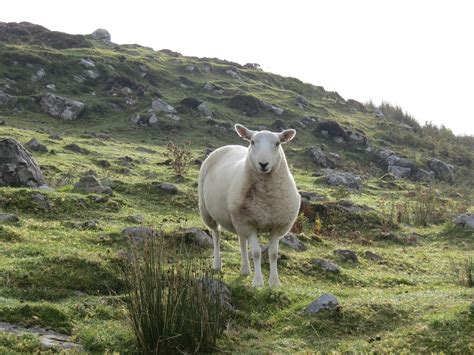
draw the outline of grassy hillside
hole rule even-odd
[[[163,231],[170,240],[180,243],[179,230],[189,227],[204,228],[197,211],[196,183],[200,163],[208,150],[230,143],[243,145],[232,128],[237,121],[254,129],[261,127],[277,130],[288,127],[298,129],[297,137],[285,149],[299,189],[319,195],[320,201],[309,203],[301,218],[300,240],[308,247],[302,252],[281,245],[279,266],[282,288],[253,290],[250,278],[239,277],[240,257],[237,236],[223,232],[223,279],[232,291],[235,310],[218,345],[222,351],[259,352],[367,351],[474,353],[474,319],[469,307],[474,297],[473,287],[468,287],[469,258],[474,250],[474,232],[453,225],[452,218],[467,211],[474,212],[474,138],[455,136],[448,130],[427,125],[423,127],[394,110],[357,103],[316,86],[262,71],[257,67],[208,58],[186,57],[168,50],[157,51],[136,45],[117,45],[85,36],[71,36],[24,24],[13,31],[0,27],[0,92],[11,98],[0,106],[0,137],[13,137],[25,145],[33,137],[47,146],[48,152],[33,152],[51,189],[45,190],[0,186],[0,213],[17,214],[20,222],[0,224],[0,321],[29,327],[38,326],[68,334],[88,352],[134,352],[134,341],[123,300],[124,284],[117,266],[130,247],[122,229],[139,224]],[[424,170],[433,157],[453,166],[456,180],[450,183],[436,179],[427,183],[411,177],[398,179],[390,175],[376,153],[382,148],[389,149]],[[327,185],[323,177],[314,176],[322,169],[312,161],[307,149],[316,146],[335,161],[336,169],[360,175],[364,185],[360,190]],[[74,121],[45,114],[40,101],[47,92],[85,103],[85,108]],[[0,352],[34,352],[44,349],[35,335],[0,332]],[[169,163],[167,145],[170,141],[182,147],[187,141],[193,158],[185,175],[177,178]],[[113,189],[113,195],[104,197],[76,192],[73,185],[83,176],[91,173]],[[341,306],[338,312],[307,315],[300,312],[311,302],[325,292],[337,296]],[[320,124],[330,120],[363,138],[363,143],[347,138],[342,142],[322,131]],[[345,200],[371,208],[370,217],[333,208]],[[338,263],[341,273],[334,275],[319,270],[312,262],[316,257]],[[342,261],[332,252],[337,249],[353,249],[360,259],[358,264]],[[159,98],[177,109],[177,113],[151,112],[153,101]],[[195,248],[192,255],[211,266],[211,249]],[[157,186],[162,182],[174,183],[180,191],[172,195]],[[73,142],[89,151],[85,155],[64,148]],[[197,109],[188,97],[206,103],[211,113]],[[363,256],[369,250],[384,258],[377,262]],[[321,221],[321,228],[315,228],[315,221]],[[148,121],[154,113],[157,122]],[[263,271],[268,277],[268,262]]]

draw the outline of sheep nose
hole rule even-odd
[[[260,167],[261,167],[262,171],[265,171],[266,170],[268,165],[270,164],[268,163],[259,163]]]

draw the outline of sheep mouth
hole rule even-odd
[[[272,168],[270,167],[271,168],[265,167],[267,168],[259,168],[258,171],[263,174],[269,174],[271,172]]]

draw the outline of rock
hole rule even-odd
[[[308,305],[306,309],[305,308],[304,313],[309,314],[315,314],[325,310],[329,310],[330,311],[335,310],[339,307],[339,303],[335,296],[331,294],[324,294]]]
[[[140,224],[142,224],[144,222],[144,218],[143,215],[132,215],[127,217],[127,220],[133,223]]]
[[[85,76],[93,80],[97,79],[100,75],[100,74],[92,70],[89,69],[84,71]]]
[[[81,59],[79,63],[82,66],[86,68],[95,68],[95,65],[93,61],[85,59]]]
[[[53,206],[53,205],[47,196],[44,195],[40,193],[35,193],[31,195],[32,201],[33,201],[35,205],[44,210],[50,210]]]
[[[398,166],[388,166],[388,173],[389,173],[395,177],[398,178],[405,178],[409,177],[411,173],[411,169],[409,168]]]
[[[438,159],[432,158],[428,163],[428,165],[432,171],[434,171],[436,178],[439,180],[450,183],[450,184],[454,184],[455,180],[455,174],[453,166],[446,163]]]
[[[42,96],[41,103],[41,107],[43,111],[51,115],[56,117],[60,117],[66,120],[71,120],[76,119],[85,107],[84,103],[59,96],[49,93],[47,93]]]
[[[303,243],[295,234],[290,232],[280,239],[281,243],[282,243],[288,247],[297,251],[304,251],[307,249],[306,247]]]
[[[138,226],[136,227],[128,227],[122,230],[122,234],[127,237],[131,239],[134,242],[142,242],[147,238],[152,238],[156,237],[160,235],[159,232],[154,229],[149,227]]]
[[[383,119],[385,118],[384,114],[378,109],[376,109],[374,113],[374,115],[376,118]]]
[[[74,189],[79,192],[86,193],[90,193],[103,194],[112,195],[112,189],[107,186],[103,186],[95,176],[91,175],[88,175],[80,178],[79,182],[75,184]]]
[[[368,141],[367,137],[363,134],[359,132],[353,131],[346,131],[346,136],[348,141],[357,145],[367,146]]]
[[[334,251],[334,254],[340,257],[343,261],[347,261],[353,263],[358,263],[358,258],[355,252],[350,250],[339,249]]]
[[[212,247],[213,243],[212,239],[207,233],[200,229],[195,227],[194,227],[183,230],[180,234],[183,237],[187,240],[192,242],[196,244],[201,247]]]
[[[328,185],[333,186],[342,186],[353,189],[360,190],[363,186],[363,182],[362,178],[358,175],[349,172],[345,172],[327,169],[321,169],[318,173],[325,177],[325,181]]]
[[[4,119],[0,119],[0,126],[5,126],[6,125],[6,121]]]
[[[405,158],[402,158],[398,156],[394,155],[389,155],[385,160],[386,164],[389,166],[396,166],[400,167],[409,168],[411,169],[414,168],[415,164],[409,160]]]
[[[41,170],[34,159],[30,154],[19,142],[12,138],[9,138],[0,140],[0,186],[15,186],[38,187],[46,184],[45,183]]]
[[[86,149],[81,147],[77,144],[76,143],[72,143],[65,146],[64,145],[64,149],[66,149],[72,151],[76,153],[85,154],[89,154],[90,152]]]
[[[177,112],[174,107],[170,105],[161,99],[159,97],[152,102],[152,108],[154,111],[168,113],[177,113]]]
[[[74,75],[73,77],[74,81],[76,81],[78,83],[82,83],[87,79],[83,76],[81,75]]]
[[[18,216],[12,214],[8,214],[0,213],[0,224],[3,223],[15,223],[19,222],[19,220]]]
[[[387,148],[381,148],[377,153],[378,156],[385,162],[387,158],[393,155],[395,155],[395,152]]]
[[[92,38],[96,40],[100,40],[104,42],[109,43],[111,42],[111,36],[109,32],[107,30],[103,29],[97,29],[91,34]]]
[[[212,297],[216,300],[218,299],[217,297],[219,296],[219,301],[221,306],[227,311],[232,311],[234,308],[232,304],[232,294],[228,286],[222,281],[208,278],[201,279],[209,288],[210,293]]]
[[[40,152],[48,152],[48,150],[46,146],[35,139],[37,138],[33,138],[24,145],[30,150]]]
[[[155,113],[150,114],[146,115],[141,115],[137,114],[130,117],[130,121],[134,124],[135,124],[143,126],[154,126],[158,124],[159,120]]]
[[[370,251],[366,251],[364,254],[364,256],[368,259],[378,262],[383,261],[383,258],[377,254]]]
[[[345,140],[347,135],[345,129],[335,121],[328,120],[319,123],[316,128],[315,131],[324,135],[323,131],[324,132],[330,137],[335,138],[339,137]]]
[[[326,272],[334,273],[336,274],[340,273],[340,271],[337,265],[326,260],[317,258],[312,261],[313,265]]]
[[[303,109],[308,106],[308,101],[303,96],[299,95],[295,98],[296,103],[300,109]]]
[[[456,217],[453,222],[457,225],[461,226],[467,229],[474,230],[474,214],[470,213],[464,213],[466,214],[462,214]]]
[[[175,185],[170,183],[162,182],[164,183],[159,183],[156,187],[164,192],[171,194],[177,194],[179,191],[178,187]]]
[[[432,171],[430,171],[422,169],[417,169],[415,176],[415,180],[419,181],[428,182],[433,182],[435,179],[435,173]]]
[[[303,191],[299,191],[302,200],[305,200],[309,202],[326,200],[327,199],[326,196],[318,194],[314,192]]]
[[[111,165],[109,161],[104,159],[101,159],[96,162],[98,166],[102,167],[103,168],[109,168]]]
[[[326,168],[334,169],[335,167],[335,162],[326,156],[326,154],[318,147],[314,146],[307,149],[308,153],[313,163],[321,167]]]
[[[201,104],[197,106],[198,111],[199,111],[204,115],[207,117],[212,117],[212,112],[209,107],[207,103],[206,102],[202,102]]]
[[[16,104],[17,100],[17,98],[4,92],[0,90],[0,106],[7,106],[5,105],[13,106]]]
[[[232,78],[240,80],[241,79],[240,75],[237,71],[237,70],[233,68],[230,68],[226,70],[226,73],[232,77]]]
[[[43,68],[40,68],[36,73],[36,74],[31,77],[31,81],[33,81],[34,82],[43,80],[46,75],[46,73]]]
[[[55,84],[47,84],[46,87],[47,89],[52,91],[56,91],[57,89]]]
[[[358,111],[364,113],[368,112],[367,111],[366,107],[361,103],[360,102],[353,99],[348,99],[347,102],[350,106],[354,108]]]
[[[260,113],[264,110],[264,106],[262,102],[258,99],[252,96],[248,95],[236,95],[231,98],[228,103],[228,106],[232,108],[237,109],[247,116],[254,116]]]

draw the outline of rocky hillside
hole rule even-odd
[[[116,45],[108,32],[100,29],[89,35],[71,35],[24,23],[0,23],[0,331],[0,350],[31,352],[48,346],[48,338],[64,339],[55,345],[95,351],[132,351],[133,343],[124,308],[116,304],[124,286],[114,266],[126,255],[128,237],[137,240],[163,230],[168,237],[179,236],[198,246],[197,256],[207,261],[210,241],[196,211],[196,180],[200,164],[208,153],[223,144],[242,144],[232,127],[238,122],[254,129],[297,129],[297,137],[285,149],[303,199],[300,217],[292,233],[284,238],[280,261],[282,283],[290,286],[277,291],[248,289],[249,280],[238,278],[238,244],[234,235],[223,235],[224,279],[230,287],[236,312],[220,346],[227,351],[407,351],[450,351],[453,343],[464,353],[472,351],[472,323],[466,310],[473,290],[466,287],[466,260],[472,253],[473,196],[474,176],[474,137],[457,137],[444,128],[420,124],[398,107],[361,103],[312,84],[262,71],[257,63],[240,64],[214,58],[187,57],[167,49],[157,51],[138,45]],[[331,292],[323,299],[340,299],[336,314],[302,315],[301,309],[321,309],[317,304],[306,308],[315,297]],[[185,149],[184,171],[177,176],[172,146]],[[58,332],[48,337],[48,329]]]

